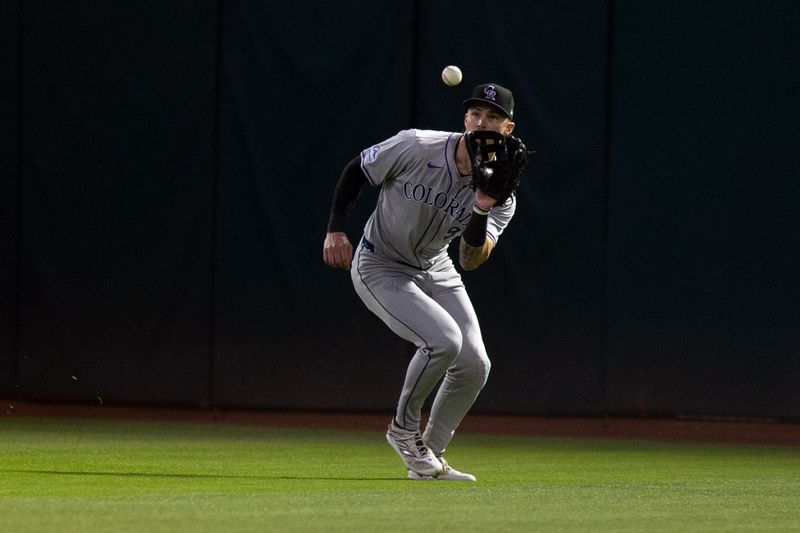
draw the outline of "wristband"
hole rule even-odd
[[[476,200],[473,207],[473,211],[479,215],[488,216],[491,210],[491,208],[487,209],[482,208],[480,205],[479,206]]]

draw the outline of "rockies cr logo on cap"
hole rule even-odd
[[[495,83],[488,83],[476,86],[472,92],[472,96],[462,102],[467,110],[471,105],[475,105],[483,103],[491,106],[504,113],[510,120],[513,116],[514,108],[514,100],[512,92],[506,88]]]

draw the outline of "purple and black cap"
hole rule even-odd
[[[479,85],[475,87],[470,98],[464,100],[463,104],[466,109],[475,104],[487,104],[495,108],[505,114],[509,119],[513,119],[514,105],[514,99],[511,91],[495,83],[488,83]]]

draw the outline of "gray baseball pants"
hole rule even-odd
[[[490,363],[483,342],[477,317],[459,274],[449,259],[433,271],[425,271],[387,260],[364,247],[358,247],[351,269],[351,277],[357,293],[369,309],[402,338],[416,345],[417,349],[408,366],[396,413],[396,424],[408,430],[419,430],[423,404],[443,377],[434,399],[429,419],[423,434],[426,445],[436,454],[443,453],[461,422],[485,384],[490,370]]]

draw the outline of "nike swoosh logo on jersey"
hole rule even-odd
[[[429,161],[427,164],[427,167],[433,169],[438,169],[445,168],[442,166],[434,165],[433,162]]]

